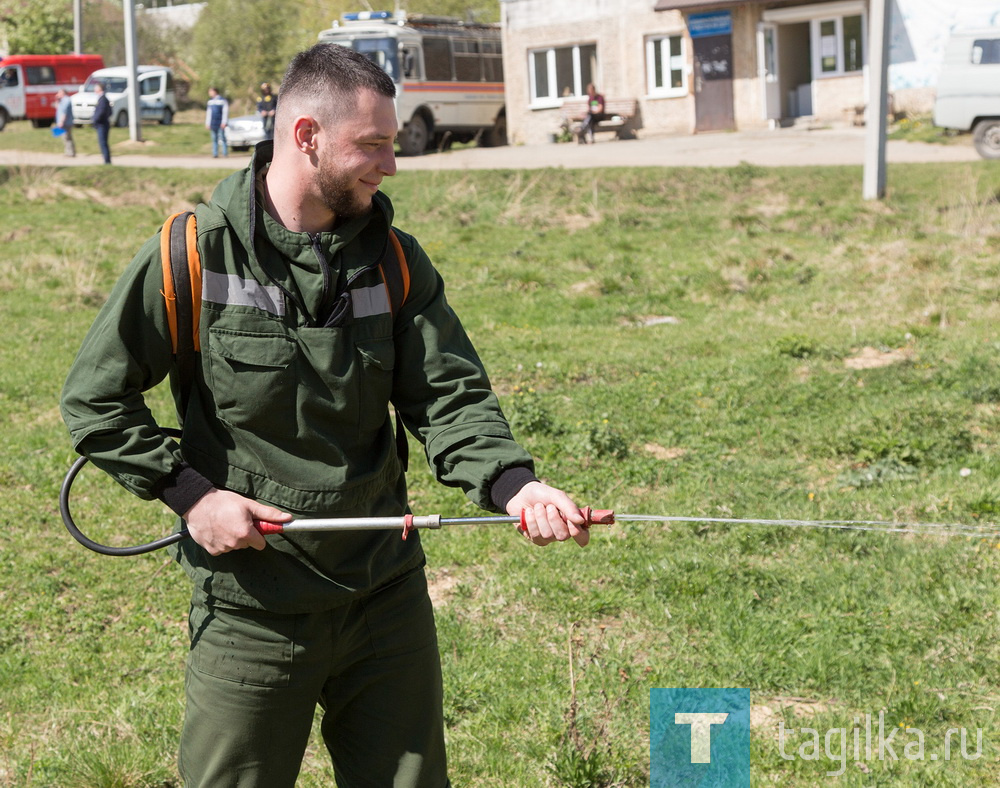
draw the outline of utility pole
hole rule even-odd
[[[869,54],[868,95],[863,182],[863,196],[865,200],[880,199],[885,196],[886,182],[886,140],[888,107],[887,88],[890,33],[889,0],[869,0],[869,27],[870,37]]]
[[[82,12],[82,0],[73,0],[74,26],[74,54],[83,54],[83,35]]]
[[[136,51],[137,47],[135,25],[135,0],[125,0],[123,4],[124,8],[124,28],[126,52],[126,66],[128,70],[128,115],[130,134],[130,139],[135,142],[142,141],[141,128],[140,107]]]

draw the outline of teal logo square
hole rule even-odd
[[[650,690],[650,788],[747,788],[754,785],[750,770],[751,737],[750,726],[750,689],[727,689],[655,688]]]

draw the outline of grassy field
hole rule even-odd
[[[397,224],[419,236],[449,283],[451,299],[478,346],[519,436],[538,458],[541,475],[585,503],[632,513],[796,519],[850,518],[969,523],[996,522],[1000,508],[1000,304],[1000,166],[975,164],[890,166],[887,201],[860,201],[860,168],[679,169],[401,174],[385,185],[398,206]],[[530,547],[507,527],[454,529],[425,536],[445,671],[445,707],[453,783],[464,788],[605,788],[649,785],[649,692],[655,687],[744,687],[752,690],[754,743],[749,785],[978,786],[1000,782],[998,599],[1000,540],[763,526],[633,524],[595,528],[591,546]],[[208,197],[217,173],[97,168],[0,168],[0,313],[6,338],[0,350],[0,480],[4,497],[0,569],[0,787],[174,788],[186,640],[187,582],[162,553],[118,560],[89,553],[65,535],[56,494],[73,454],[57,409],[58,390],[83,334],[127,259],[168,213]],[[95,473],[80,478],[75,513],[98,538],[143,541],[168,531],[172,519],[159,505],[133,501]],[[850,757],[844,767],[821,751],[812,759],[802,733],[779,749],[777,729],[858,729],[857,720],[881,715],[897,735],[894,761]],[[472,514],[461,495],[436,485],[418,461],[410,479],[416,513]],[[983,732],[980,758],[938,757],[949,728]],[[332,785],[324,753],[312,746],[299,785]],[[902,756],[913,728],[927,737],[922,760]],[[166,396],[152,395],[153,410],[169,423]]]

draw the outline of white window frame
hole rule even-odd
[[[867,15],[862,11],[855,13],[845,13],[838,16],[828,16],[812,19],[810,23],[813,75],[813,79],[821,79],[863,74],[868,64],[867,50]],[[861,24],[861,68],[851,71],[845,71],[843,22],[844,18],[850,16],[860,16]],[[821,50],[822,40],[820,31],[823,23],[834,23],[834,29],[836,68],[831,71],[822,71],[823,54]]]
[[[582,84],[582,79],[580,59],[580,47],[588,47],[593,46],[596,54],[597,42],[586,41],[568,45],[536,48],[528,51],[529,93],[529,106],[533,108],[549,108],[561,106],[565,99],[578,99],[586,96],[586,84]],[[558,83],[556,71],[556,51],[572,49],[574,87],[576,92],[568,96],[553,95],[549,96],[537,96],[536,91],[537,84],[536,75],[536,54],[545,53],[547,82],[553,89],[558,91]],[[591,79],[597,84],[597,75],[593,74]]]
[[[681,33],[667,33],[648,36],[645,41],[647,86],[647,96],[656,98],[665,97],[682,97],[688,95],[688,70],[686,37]],[[661,73],[665,79],[667,84],[660,86],[655,86],[655,78],[656,74],[655,61],[658,49],[661,60]],[[681,86],[677,88],[672,87],[669,83],[670,74],[675,70],[679,70],[681,74]],[[670,45],[671,39],[678,39],[680,43],[680,55],[670,56]]]

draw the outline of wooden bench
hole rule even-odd
[[[630,121],[635,117],[638,103],[636,99],[606,99],[605,104],[604,119],[599,122],[594,129],[595,133],[603,131],[615,131],[617,137],[622,139],[634,137],[634,130],[629,127]],[[563,126],[578,138],[581,132],[582,124],[588,113],[588,101],[584,99],[565,100],[562,107]]]

